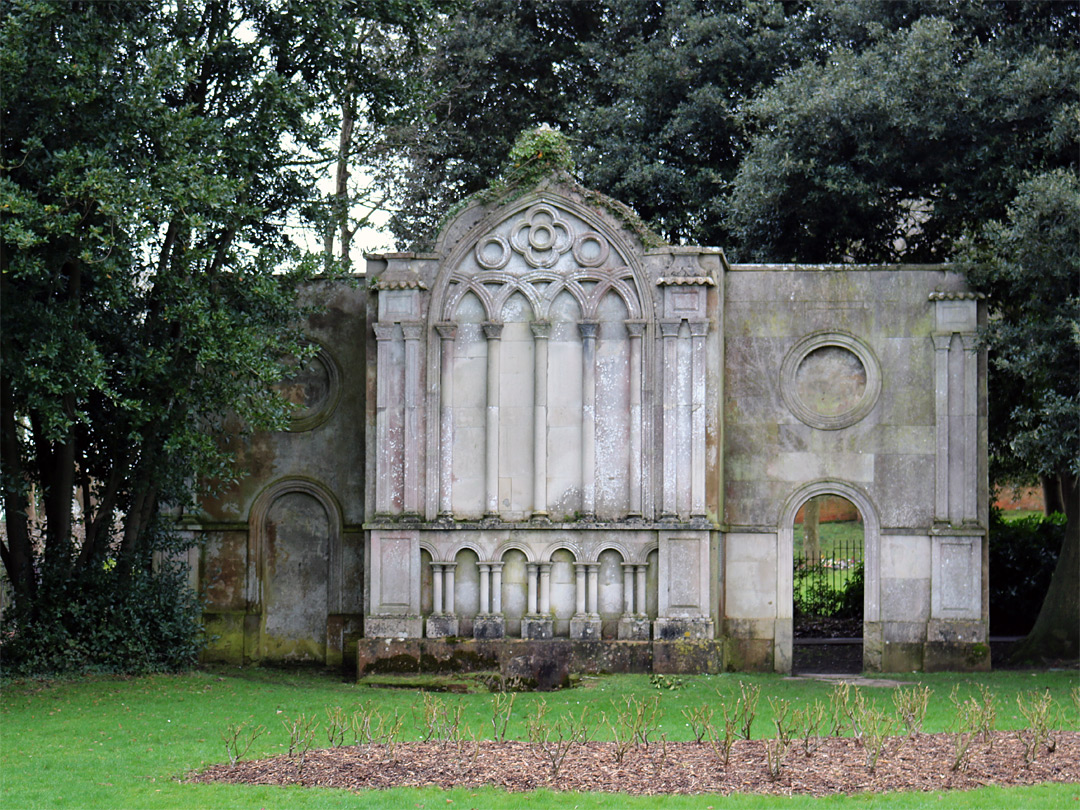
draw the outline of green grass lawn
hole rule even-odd
[[[892,794],[821,799],[743,796],[641,797],[596,794],[506,793],[495,790],[404,789],[356,794],[338,790],[183,784],[187,772],[228,758],[220,735],[228,724],[247,720],[265,726],[269,733],[256,740],[248,759],[285,753],[289,737],[281,721],[304,712],[325,718],[325,708],[339,706],[349,711],[370,700],[384,712],[398,711],[408,716],[403,734],[411,740],[419,736],[421,694],[413,689],[376,688],[315,672],[222,668],[172,676],[162,675],[126,679],[98,676],[69,680],[4,682],[0,698],[0,806],[7,810],[67,808],[413,808],[456,807],[495,808],[547,807],[614,808],[763,808],[767,807],[854,808],[979,808],[1080,807],[1080,785],[1068,785],[938,794]],[[772,733],[767,696],[782,697],[798,705],[818,700],[828,703],[830,685],[773,676],[723,675],[682,678],[682,688],[657,690],[645,675],[584,678],[580,687],[544,695],[518,694],[509,731],[511,737],[524,738],[524,716],[541,696],[558,712],[590,704],[597,714],[621,696],[661,697],[662,731],[675,741],[692,738],[681,710],[739,692],[739,680],[761,686],[759,713],[753,729],[756,737]],[[957,685],[962,697],[976,692],[976,682],[984,684],[997,695],[997,729],[1014,729],[1024,725],[1014,698],[1019,691],[1049,689],[1064,712],[1065,728],[1078,728],[1080,715],[1069,693],[1078,683],[1076,672],[994,672],[985,675],[911,674],[896,677],[934,689],[925,730],[946,731],[953,715],[948,693]],[[472,730],[488,730],[492,695],[480,693],[439,695],[442,700],[463,701]],[[891,689],[867,689],[867,694],[891,709]]]

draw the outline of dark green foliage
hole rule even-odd
[[[187,586],[187,564],[168,560],[183,543],[170,532],[164,520],[156,520],[151,530],[155,538],[148,545],[158,552],[145,555],[136,566],[126,573],[111,560],[72,572],[66,570],[54,571],[47,564],[41,572],[38,600],[28,609],[18,604],[5,612],[0,630],[0,658],[3,677],[86,672],[146,673],[183,670],[194,665],[204,640],[201,624],[201,608],[193,591]]]
[[[825,575],[825,570],[819,567],[807,567],[794,570],[794,609],[796,617],[825,617],[839,619],[859,619],[863,614],[865,584],[864,579],[864,565],[860,560],[840,587],[834,587]]]
[[[989,536],[989,575],[990,633],[994,635],[1024,635],[1030,630],[1047,591],[1063,543],[1065,518],[1059,514],[1048,517],[1037,515],[1015,520],[1004,521],[999,509],[992,509]]]
[[[808,62],[759,95],[748,108],[753,137],[735,178],[727,212],[739,260],[892,262],[949,260],[966,235],[1000,216],[1026,172],[1061,167],[1077,168],[1076,86],[1080,80],[1075,4],[1000,4],[928,3],[917,6],[921,13],[890,31],[895,19],[869,4],[861,12],[864,39],[834,49],[823,62]]]
[[[727,182],[733,177],[746,138],[738,109],[750,94],[815,50],[818,31],[802,31],[803,4],[632,0],[483,0],[467,4],[438,38],[428,69],[432,102],[428,118],[400,139],[408,144],[406,175],[392,195],[397,211],[390,223],[400,245],[422,246],[434,238],[438,223],[454,203],[483,190],[499,169],[517,134],[546,123],[567,134],[575,148],[580,182],[632,207],[666,240],[727,244],[720,213]]]
[[[3,126],[0,132],[0,456],[6,536],[0,550],[13,597],[19,660],[51,667],[70,656],[80,665],[159,667],[191,661],[192,642],[178,637],[196,626],[175,575],[145,573],[159,542],[156,516],[163,508],[179,514],[201,495],[232,482],[237,434],[286,425],[291,407],[273,388],[289,371],[287,358],[304,354],[296,290],[316,272],[337,272],[335,262],[305,253],[292,241],[290,229],[348,227],[339,209],[332,216],[317,180],[340,155],[341,107],[352,104],[380,123],[393,119],[411,88],[378,72],[415,45],[418,21],[433,11],[430,3],[264,0],[194,0],[178,3],[7,0],[0,15],[0,71]],[[348,206],[347,192],[332,202]]]

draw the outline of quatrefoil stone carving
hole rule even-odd
[[[523,256],[526,262],[534,268],[549,268],[555,265],[561,255],[567,252],[573,244],[574,234],[570,224],[560,218],[553,207],[545,205],[536,205],[529,209],[524,216],[511,230],[510,243],[514,250]]]

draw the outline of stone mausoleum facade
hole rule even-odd
[[[660,246],[623,207],[554,177],[525,195],[493,204],[472,204],[448,222],[432,253],[371,255],[360,279],[316,282],[303,295],[323,307],[307,326],[318,353],[287,389],[299,406],[289,432],[256,436],[238,449],[247,477],[185,526],[205,540],[197,568],[212,640],[205,657],[230,662],[308,660],[335,665],[358,658],[360,667],[471,659],[505,662],[524,649],[534,666],[548,651],[584,668],[791,670],[794,524],[799,507],[817,494],[841,495],[856,506],[863,520],[865,549],[864,666],[872,671],[987,667],[987,491],[985,358],[974,341],[985,308],[957,273],[944,266],[854,266],[729,265],[720,249]]]

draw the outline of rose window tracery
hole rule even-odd
[[[513,227],[510,237],[510,243],[514,250],[523,256],[526,262],[534,268],[549,268],[554,266],[561,255],[567,252],[574,243],[574,233],[571,225],[559,217],[554,208],[546,205],[536,205],[529,209],[522,220]]]

